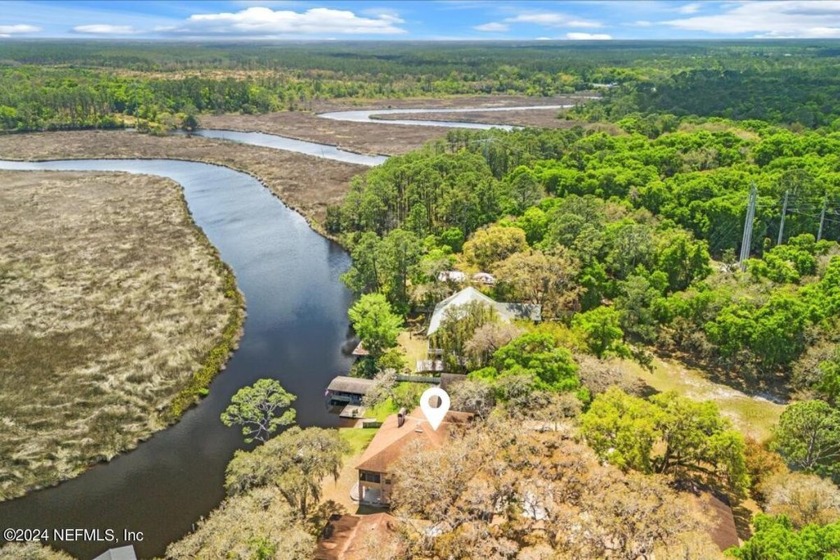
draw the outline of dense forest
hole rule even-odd
[[[828,41],[744,43],[472,44],[380,44],[194,45],[172,52],[164,45],[79,43],[71,52],[55,42],[0,44],[0,127],[6,131],[114,127],[134,123],[165,131],[204,113],[311,110],[317,100],[502,93],[546,96],[598,89],[601,97],[557,116],[575,122],[565,129],[459,130],[353,178],[343,203],[328,208],[325,230],[349,250],[353,263],[341,279],[358,298],[347,315],[367,354],[356,362],[350,374],[374,380],[361,405],[388,413],[416,407],[423,384],[397,379],[413,371],[401,335],[421,334],[436,304],[470,284],[497,301],[540,306],[541,321],[502,321],[496,308],[475,302],[447,311],[428,342],[447,372],[466,374],[451,387],[452,409],[473,413],[472,423],[440,449],[416,449],[394,468],[392,509],[400,530],[372,546],[371,558],[723,558],[708,537],[703,514],[687,496],[713,495],[735,509],[742,542],[725,555],[746,560],[821,559],[840,555],[840,119],[837,47]],[[337,477],[348,452],[347,431],[292,427],[274,438],[269,435],[294,423],[293,413],[275,418],[255,449],[237,452],[226,470],[226,501],[189,536],[166,550],[169,558],[215,557],[233,550],[240,555],[307,559],[330,513],[321,501],[322,480]],[[697,368],[721,390],[737,389],[746,400],[782,403],[763,440],[752,439],[718,403],[647,386],[640,375],[663,361]],[[279,405],[287,409],[295,397],[278,388]],[[244,424],[225,412],[225,424]]]
[[[421,151],[394,159],[354,181],[343,207],[331,208],[327,227],[351,244],[354,261],[347,283],[359,293],[382,290],[398,310],[425,309],[435,298],[433,276],[457,263],[499,275],[498,295],[550,306],[550,317],[569,324],[574,314],[615,314],[624,339],[687,355],[711,367],[724,367],[773,385],[777,375],[798,371],[797,381],[811,387],[824,384],[806,363],[836,340],[840,265],[836,240],[840,239],[840,174],[837,170],[840,139],[835,133],[797,134],[770,126],[715,120],[680,123],[677,131],[651,139],[639,134],[613,136],[580,128],[561,131],[474,132],[456,131]],[[750,258],[743,275],[736,266],[751,183],[758,191]],[[538,278],[519,278],[524,270],[551,275],[551,265],[567,270],[565,280],[548,289],[528,287]],[[783,209],[785,220],[782,243],[777,245]]]
[[[488,43],[404,44],[355,43],[264,45],[223,44],[169,45],[162,44],[74,42],[71,50],[63,42],[18,42],[0,43],[0,130],[13,131],[76,128],[113,128],[136,122],[165,130],[179,125],[187,115],[205,112],[261,113],[279,110],[311,110],[313,101],[327,99],[420,97],[468,94],[514,94],[549,96],[599,88],[607,94],[606,103],[592,103],[571,112],[571,117],[592,120],[617,120],[629,115],[676,114],[764,120],[774,123],[814,127],[835,123],[838,116],[835,100],[840,86],[834,45],[826,42],[686,43],[637,42],[590,45]],[[786,78],[795,68],[797,80]]]
[[[442,271],[491,272],[496,282],[480,288],[497,300],[541,305],[542,324],[505,325],[491,309],[477,303],[446,313],[432,340],[449,370],[468,374],[468,380],[453,389],[454,406],[491,420],[502,410],[527,417],[571,418],[580,435],[599,458],[625,471],[667,477],[669,485],[698,484],[724,494],[735,504],[751,496],[764,511],[755,518],[755,536],[729,554],[749,559],[822,558],[837,551],[836,538],[840,509],[827,503],[838,496],[840,432],[840,177],[837,157],[840,135],[827,130],[797,132],[764,122],[661,115],[650,118],[637,114],[619,119],[607,133],[594,127],[563,130],[457,131],[419,151],[395,158],[355,179],[343,205],[331,208],[327,227],[350,247],[354,263],[343,280],[361,298],[350,314],[365,341],[380,336],[365,324],[393,325],[430,312],[435,303],[462,287]],[[712,402],[700,403],[670,392],[653,395],[608,365],[610,359],[631,359],[648,368],[656,354],[696,364],[725,385],[790,401],[768,441],[746,440]],[[390,344],[381,344],[354,372],[381,381],[386,369],[402,366]],[[750,258],[738,263],[750,190],[757,190]],[[411,514],[434,521],[427,502],[417,498]],[[806,496],[816,497],[809,514],[801,517]],[[467,537],[454,528],[447,544]],[[693,552],[687,558],[714,558],[710,552]]]

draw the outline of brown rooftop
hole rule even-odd
[[[709,521],[706,531],[713,541],[722,551],[740,544],[733,512],[730,506],[712,493],[708,491],[704,491],[694,497],[700,508],[706,515]]]
[[[433,429],[419,408],[406,415],[404,426],[399,426],[397,415],[392,415],[387,418],[379,429],[357,464],[356,469],[373,472],[386,473],[389,469],[402,455],[409,444],[418,441],[423,448],[430,449],[442,446],[448,438],[450,429],[454,425],[466,423],[472,416],[471,414],[452,411],[448,412],[437,431]]]
[[[370,539],[371,536],[383,536],[392,531],[396,520],[384,512],[365,516],[344,515],[337,519],[330,522],[325,531],[325,537],[319,540],[315,554],[314,560],[365,560],[370,557],[372,551],[368,549],[376,544],[376,539]]]

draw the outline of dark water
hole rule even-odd
[[[240,346],[223,373],[212,383],[209,396],[174,426],[159,433],[130,452],[95,467],[71,481],[0,504],[0,527],[112,529],[121,537],[124,529],[143,532],[144,540],[133,544],[141,558],[163,554],[166,545],[187,533],[198,518],[217,506],[223,497],[224,467],[243,440],[237,429],[223,427],[218,416],[238,389],[262,377],[278,378],[286,389],[298,396],[295,407],[300,425],[334,426],[336,419],[325,412],[323,390],[333,376],[347,371],[351,362],[340,352],[348,331],[346,312],[352,298],[339,281],[339,276],[349,265],[349,256],[339,247],[314,233],[301,216],[289,210],[254,178],[228,169],[199,163],[164,160],[104,160],[37,163],[0,162],[1,169],[114,170],[162,175],[182,184],[192,216],[236,274],[237,282],[246,299],[248,314]],[[104,542],[52,542],[48,543],[85,560],[116,544]]]

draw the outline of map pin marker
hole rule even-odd
[[[420,401],[420,408],[434,430],[438,429],[443,420],[450,408],[450,397],[444,390],[438,387],[433,387],[426,390],[422,395]],[[438,397],[440,400],[440,407],[434,408],[430,402],[433,397]]]

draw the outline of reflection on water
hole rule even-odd
[[[162,554],[166,545],[189,531],[196,520],[219,504],[223,496],[224,467],[243,440],[237,429],[223,427],[218,416],[238,389],[262,377],[275,377],[298,398],[295,404],[300,425],[333,426],[336,418],[325,413],[323,390],[333,376],[347,371],[351,362],[340,352],[349,328],[345,313],[352,299],[338,279],[349,265],[349,256],[339,247],[310,230],[301,216],[289,210],[254,178],[226,168],[198,163],[163,160],[85,160],[36,163],[0,162],[0,169],[110,170],[161,175],[181,183],[193,217],[232,268],[247,302],[248,314],[240,346],[223,373],[212,383],[209,396],[174,426],[157,434],[138,448],[56,487],[34,492],[22,498],[0,503],[0,526],[27,528],[88,528],[141,531],[146,538],[135,546],[143,558]],[[82,558],[90,558],[114,544],[84,542],[50,543]]]

